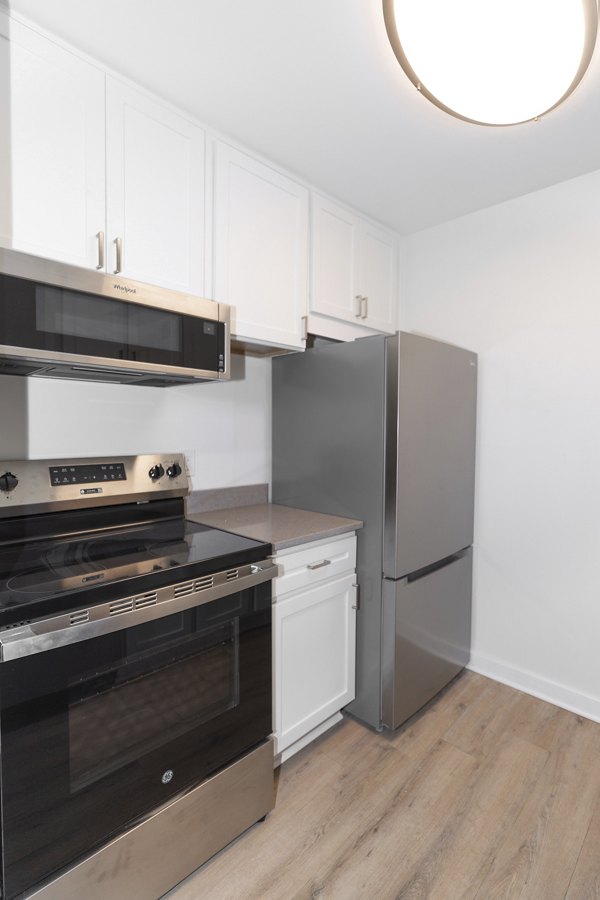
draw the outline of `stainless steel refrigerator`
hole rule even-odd
[[[305,352],[273,359],[273,502],[331,514],[361,518],[365,525],[358,533],[357,560],[360,606],[357,615],[357,694],[347,710],[373,727],[396,728],[432,698],[468,663],[470,650],[477,362],[476,354],[426,337],[401,332],[393,336],[374,336],[347,343],[318,345]]]

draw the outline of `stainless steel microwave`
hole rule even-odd
[[[0,374],[164,386],[194,382],[230,379],[230,315],[228,306],[188,294],[169,290],[0,248]]]

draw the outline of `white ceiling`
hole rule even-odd
[[[10,0],[11,9],[40,24],[112,67],[315,185],[406,234],[600,168],[600,53],[596,51],[590,71],[567,103],[537,123],[495,129],[469,124],[444,114],[419,95],[400,70],[387,39],[380,0],[98,0]]]

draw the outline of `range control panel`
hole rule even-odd
[[[96,465],[55,466],[49,467],[50,479],[53,486],[68,484],[86,484],[94,482],[105,482],[126,479],[125,464],[121,463],[108,463]]]
[[[94,458],[54,460],[0,460],[0,516],[23,515],[31,513],[105,504],[144,502],[154,499],[186,496],[190,490],[184,454],[173,453],[112,458]]]

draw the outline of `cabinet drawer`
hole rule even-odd
[[[353,532],[335,538],[312,542],[277,553],[275,560],[279,566],[281,574],[273,582],[273,598],[278,599],[296,590],[303,589],[353,571],[356,566],[356,536]]]

